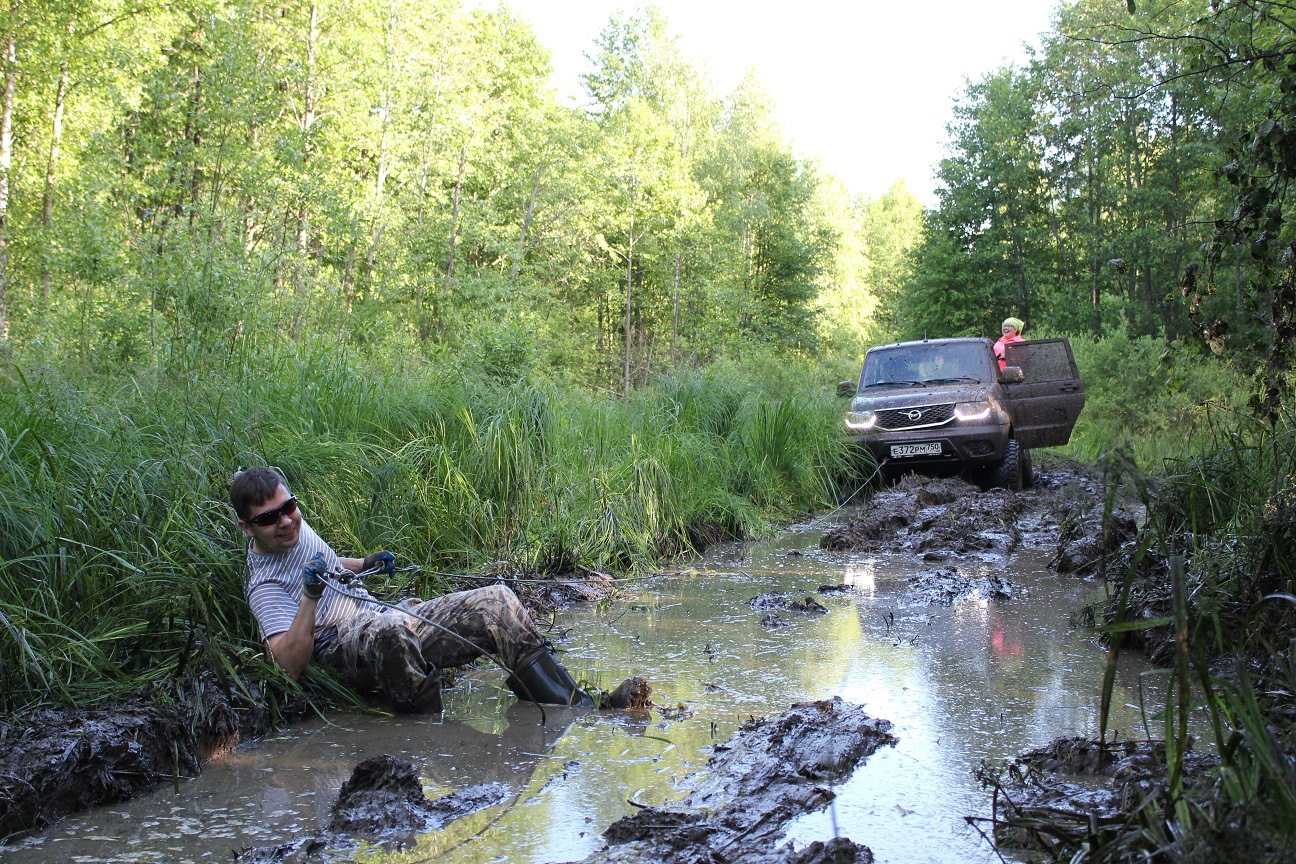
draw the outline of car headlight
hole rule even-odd
[[[848,429],[855,431],[866,431],[874,426],[877,421],[877,415],[875,411],[869,410],[855,411],[846,413],[845,418],[845,423]]]
[[[979,421],[990,417],[993,410],[992,404],[986,400],[977,402],[966,402],[956,404],[954,414],[959,421]]]

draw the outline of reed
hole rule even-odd
[[[1284,860],[1296,838],[1296,724],[1290,706],[1296,683],[1296,525],[1296,423],[1289,405],[1276,410],[1277,423],[1238,414],[1215,426],[1193,455],[1166,464],[1172,469],[1153,496],[1143,489],[1150,516],[1136,551],[1114,589],[1106,625],[1110,658],[1103,684],[1100,726],[1105,732],[1111,693],[1111,673],[1128,636],[1154,632],[1162,634],[1144,645],[1164,646],[1154,656],[1171,667],[1166,704],[1155,708],[1163,723],[1167,784],[1164,801],[1134,810],[1124,831],[1080,853],[1078,860],[1110,862],[1159,859],[1215,860],[1242,855],[1257,861]],[[1221,765],[1209,783],[1190,790],[1184,783],[1184,761],[1191,745],[1187,719],[1192,711],[1206,712]],[[1131,602],[1131,587],[1140,582],[1140,603]]]
[[[735,369],[677,373],[622,398],[597,395],[541,380],[502,385],[446,365],[437,367],[406,360],[361,361],[315,342],[279,353],[221,359],[205,366],[201,356],[178,356],[173,367],[120,377],[11,364],[0,374],[0,709],[8,711],[43,703],[92,704],[202,664],[239,685],[275,676],[262,654],[242,591],[243,545],[225,500],[228,478],[239,467],[270,463],[284,472],[312,524],[342,552],[389,548],[426,570],[411,583],[380,586],[431,595],[448,587],[438,572],[461,572],[503,561],[518,571],[563,572],[576,568],[633,569],[696,550],[720,538],[760,534],[785,513],[832,504],[845,453],[838,426],[840,406],[806,379],[800,393],[770,393]]]

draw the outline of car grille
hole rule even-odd
[[[929,427],[944,424],[954,417],[954,403],[940,404],[878,411],[877,426],[882,429],[893,431]]]

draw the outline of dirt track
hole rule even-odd
[[[256,688],[249,694],[221,683],[212,673],[172,681],[165,689],[146,690],[108,707],[89,709],[62,708],[37,711],[0,722],[0,840],[26,831],[39,830],[74,812],[127,800],[175,778],[196,775],[213,753],[272,731],[271,699],[279,706],[282,719],[292,723],[314,713],[302,692],[277,691],[270,696]],[[570,578],[530,581],[499,579],[510,585],[534,614],[582,601],[598,600],[610,593],[614,584],[605,574],[589,571]],[[647,701],[647,682],[636,678],[639,689],[611,695],[628,705]],[[327,708],[326,697],[314,694],[317,704]]]
[[[844,838],[813,842],[800,851],[775,846],[795,817],[824,808],[835,797],[832,791],[876,750],[896,744],[889,721],[872,718],[858,706],[834,699],[796,704],[778,715],[750,721],[726,742],[717,745],[705,769],[705,778],[680,803],[662,807],[646,807],[615,822],[603,834],[608,844],[582,864],[641,861],[674,864],[703,861],[741,861],[756,864],[868,863],[874,859],[868,848]],[[482,784],[461,789],[432,802],[425,797],[413,763],[387,755],[362,762],[340,792],[329,823],[315,832],[276,845],[247,850],[237,860],[251,864],[277,862],[350,860],[359,840],[398,848],[418,832],[435,830],[461,817],[501,802],[508,793],[500,784]]]
[[[264,694],[240,694],[209,676],[173,683],[166,693],[148,692],[108,710],[49,710],[0,724],[0,837],[43,827],[74,811],[124,800],[175,777],[196,773],[213,751],[269,732],[271,717]],[[853,521],[826,532],[821,545],[834,550],[877,551],[914,555],[933,567],[914,579],[907,602],[916,605],[957,603],[969,597],[1009,597],[1015,589],[1010,578],[965,576],[957,568],[966,561],[995,560],[1023,545],[1052,550],[1054,566],[1061,572],[1091,573],[1101,568],[1105,554],[1117,548],[1133,532],[1134,518],[1118,511],[1104,537],[1097,484],[1075,467],[1042,469],[1034,489],[1019,493],[985,492],[958,480],[910,477],[876,495]],[[593,572],[540,584],[518,582],[515,589],[533,609],[604,597],[613,587],[608,577]],[[774,628],[789,623],[783,616],[817,616],[824,608],[812,598],[765,595],[751,599],[752,607],[768,613],[763,623]],[[274,694],[286,718],[302,716],[309,708],[300,696]]]
[[[836,551],[906,554],[935,565],[974,561],[998,562],[1021,546],[1053,551],[1052,565],[1058,572],[1088,575],[1098,571],[1115,551],[1133,536],[1137,524],[1132,512],[1117,507],[1104,530],[1102,499],[1097,482],[1074,465],[1039,470],[1033,488],[1019,492],[996,489],[983,492],[976,486],[956,478],[932,478],[909,474],[894,486],[878,492],[852,520],[824,532],[821,548]],[[948,567],[936,571],[935,581],[948,581]],[[1001,592],[1004,585],[987,586]],[[948,586],[958,594],[958,585]]]

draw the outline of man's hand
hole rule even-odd
[[[304,596],[316,600],[322,596],[326,586],[324,579],[325,571],[323,553],[317,553],[303,569]]]
[[[362,562],[363,572],[375,571],[383,575],[389,575],[393,573],[395,568],[395,558],[393,554],[385,550],[381,550],[365,557]]]

